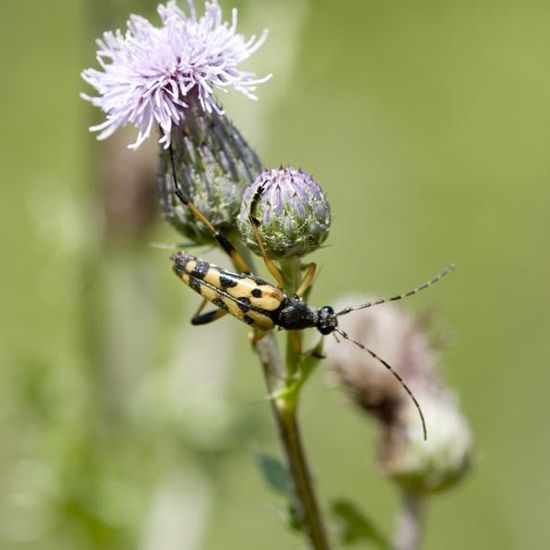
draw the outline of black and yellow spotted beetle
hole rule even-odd
[[[184,251],[179,251],[171,256],[174,272],[187,285],[204,298],[190,322],[194,325],[203,325],[214,321],[228,313],[254,329],[254,339],[258,340],[268,331],[275,328],[294,331],[315,327],[322,335],[337,334],[364,350],[386,367],[405,389],[417,408],[422,423],[424,440],[427,436],[426,423],[419,403],[400,375],[384,360],[363,344],[353,339],[338,326],[338,318],[351,312],[392,301],[403,299],[431,286],[455,268],[452,264],[427,282],[409,291],[387,298],[380,298],[368,303],[347,307],[337,313],[329,304],[318,309],[304,302],[304,296],[315,277],[316,265],[312,263],[305,266],[305,274],[294,296],[289,296],[283,290],[283,276],[266,253],[258,228],[259,222],[253,215],[264,188],[259,187],[251,201],[249,217],[259,249],[267,268],[278,282],[276,286],[252,274],[245,260],[227,238],[213,226],[182,191],[176,180],[173,156],[172,167],[176,195],[198,220],[202,222],[241,272],[237,273],[216,266]],[[207,303],[213,304],[217,309],[202,313]]]

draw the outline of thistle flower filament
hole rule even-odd
[[[82,78],[97,90],[99,96],[81,95],[106,113],[106,121],[89,129],[99,132],[98,139],[105,139],[121,127],[132,123],[138,130],[138,136],[131,148],[136,148],[151,135],[154,126],[159,126],[162,134],[160,141],[166,149],[170,144],[172,127],[182,122],[190,98],[196,97],[203,110],[209,113],[213,111],[222,112],[214,96],[214,90],[227,91],[230,87],[251,99],[256,99],[254,93],[256,86],[271,77],[256,79],[253,73],[240,70],[238,66],[262,45],[267,35],[265,29],[257,39],[254,35],[248,40],[237,32],[237,10],[233,9],[231,24],[222,20],[222,12],[217,0],[206,2],[204,16],[197,18],[192,1],[189,2],[190,17],[172,0],[165,5],[159,5],[158,10],[162,24],[158,28],[141,16],[131,15],[127,23],[127,31],[106,32],[98,41],[97,59],[101,70],[90,68],[82,71]]]

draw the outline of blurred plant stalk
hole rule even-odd
[[[95,401],[100,404],[100,416],[107,421],[104,426],[115,427],[127,404],[125,400],[135,389],[145,369],[150,365],[152,358],[152,337],[156,316],[156,303],[151,270],[148,264],[148,238],[158,218],[158,209],[156,197],[156,146],[150,142],[134,155],[126,147],[129,137],[128,130],[123,130],[98,148],[94,145],[94,168],[91,174],[91,225],[95,230],[90,246],[85,255],[83,268],[82,323],[84,355],[88,360]],[[91,36],[95,36],[116,21],[124,12],[122,7],[103,0],[86,3]]]
[[[153,275],[150,264],[149,236],[158,217],[156,194],[156,148],[150,144],[134,154],[125,147],[128,134],[122,131],[100,147],[99,170],[98,174],[100,193],[96,217],[96,227],[102,228],[97,245],[97,257],[87,265],[85,275],[90,286],[89,297],[96,302],[85,307],[84,315],[97,308],[97,319],[87,318],[84,323],[97,324],[89,330],[98,340],[89,343],[95,347],[96,363],[93,367],[101,378],[99,400],[104,406],[106,426],[113,428],[123,419],[129,403],[153,360],[154,337],[157,315],[157,304]]]
[[[116,482],[113,478],[120,449],[139,452],[143,436],[135,433],[134,405],[137,396],[150,389],[157,376],[152,368],[159,326],[158,299],[150,258],[151,254],[150,237],[160,214],[157,188],[158,148],[153,140],[146,141],[137,151],[128,150],[127,145],[132,139],[130,128],[124,128],[98,147],[94,143],[94,167],[91,177],[92,226],[96,231],[83,258],[81,319],[83,342],[83,355],[87,362],[88,396],[84,440],[90,456],[96,457],[102,464],[89,472],[77,474],[82,478],[91,477],[89,486],[98,493],[89,499],[96,499],[101,509],[106,506],[97,487]],[[145,524],[149,527],[143,533],[137,522],[133,525],[132,546],[141,537],[140,548],[160,548],[165,542],[166,526],[173,527],[170,547],[197,550],[202,547],[211,507],[212,489],[207,477],[191,466],[172,470],[168,465],[161,465],[156,479],[151,484],[152,503]],[[90,32],[93,37],[116,24],[131,11],[152,7],[151,2],[144,0],[115,6],[111,1],[88,1],[87,10],[91,24]],[[186,388],[194,387],[196,395],[205,391],[209,371],[204,369],[194,380],[187,378]],[[195,483],[176,483],[179,494],[166,494],[165,478],[194,479]],[[177,386],[178,372],[173,367],[167,372],[168,388]],[[193,525],[186,525],[187,511],[199,496],[201,505],[194,508]],[[174,417],[186,400],[183,392],[178,397],[178,402],[170,401]],[[224,394],[228,377],[218,376],[217,394]],[[184,514],[175,518],[171,507],[164,505],[167,498]],[[90,521],[88,539],[95,540],[98,526]],[[115,548],[118,534],[113,532],[105,543]],[[150,481],[145,478],[135,492],[149,489]],[[166,428],[158,418],[150,421],[160,422],[158,433],[162,433]],[[222,371],[231,366],[226,362],[216,364]],[[220,337],[220,353],[224,352],[224,339]],[[112,457],[105,465],[103,455]],[[134,518],[124,517],[124,521],[130,523]],[[142,403],[145,414],[149,403]],[[105,447],[112,447],[114,452],[108,453]],[[126,480],[116,480],[123,486]]]

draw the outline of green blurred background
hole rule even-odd
[[[0,547],[8,549],[160,549],[299,548],[303,543],[285,530],[279,513],[284,503],[264,486],[255,466],[255,450],[277,451],[261,374],[247,342],[245,328],[231,319],[191,331],[187,321],[198,300],[172,277],[166,251],[149,244],[179,240],[164,223],[152,221],[150,178],[139,189],[118,186],[136,162],[124,148],[133,133],[98,145],[86,130],[100,115],[78,97],[86,88],[78,73],[95,64],[93,39],[103,30],[123,25],[128,12],[153,13],[154,1],[56,0],[49,2],[3,0],[0,9],[1,100],[0,167],[2,175],[0,301]],[[335,215],[329,245],[315,256],[322,269],[312,300],[319,305],[351,291],[382,293],[406,289],[453,260],[459,269],[440,286],[405,305],[413,311],[435,308],[452,340],[441,366],[473,427],[478,449],[477,468],[462,486],[433,500],[424,548],[538,549],[548,546],[550,499],[549,360],[550,200],[550,4],[533,0],[379,2],[355,0],[240,0],[240,30],[247,35],[270,27],[269,41],[248,65],[261,74],[274,72],[274,80],[262,86],[258,104],[232,95],[224,106],[268,165],[290,164],[310,170],[327,191]],[[340,496],[352,497],[389,533],[397,500],[393,485],[381,477],[374,458],[375,427],[358,414],[319,372],[306,389],[302,415],[305,438],[324,504]],[[155,144],[143,153],[141,175],[154,171]],[[137,212],[124,211],[129,196]]]

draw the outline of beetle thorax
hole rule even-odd
[[[282,328],[288,330],[299,330],[309,328],[316,328],[324,335],[332,333],[338,325],[337,317],[331,306],[325,306],[319,309],[313,307],[308,305],[300,298],[287,298],[280,309],[276,323]]]
[[[279,313],[277,324],[282,328],[288,330],[300,330],[302,329],[316,327],[318,322],[318,310],[308,305],[301,298],[288,298]]]

